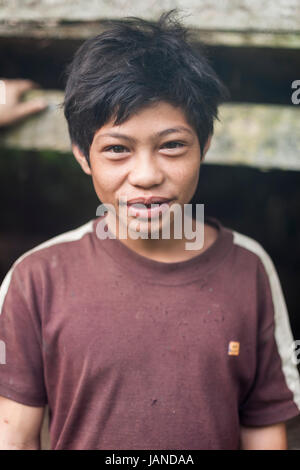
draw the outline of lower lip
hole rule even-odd
[[[131,216],[139,216],[139,218],[150,218],[158,216],[160,214],[162,214],[168,210],[172,201],[172,200],[163,203],[159,205],[154,203],[153,204],[151,208],[139,208],[135,207],[132,205],[127,206],[128,208],[128,215]]]

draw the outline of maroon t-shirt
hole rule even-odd
[[[0,339],[5,348],[5,358],[0,365],[0,395],[29,406],[49,406],[51,449],[239,449],[240,426],[263,426],[284,421],[300,414],[300,386],[299,375],[291,351],[293,341],[285,303],[277,273],[269,256],[260,244],[251,238],[223,226],[216,218],[206,217],[204,221],[218,228],[218,237],[206,251],[186,261],[167,263],[151,260],[134,252],[117,239],[99,239],[96,235],[96,225],[100,218],[92,220],[83,226],[54,238],[26,253],[15,262],[2,284],[0,292]]]

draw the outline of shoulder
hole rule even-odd
[[[40,244],[26,252],[16,259],[7,273],[1,285],[0,295],[7,291],[13,277],[17,279],[20,278],[41,277],[42,274],[54,268],[60,264],[67,267],[73,264],[74,260],[78,259],[79,251],[81,255],[87,251],[91,241],[90,236],[93,231],[94,223],[93,219],[83,225],[58,235]]]
[[[270,292],[274,301],[280,297],[280,303],[283,296],[280,278],[276,267],[270,255],[263,245],[253,238],[234,230],[231,230],[232,234],[233,254],[237,266],[240,279],[243,282],[251,277],[256,284],[256,288],[264,295],[266,291]]]
[[[60,252],[66,254],[66,250],[71,250],[77,248],[83,244],[90,233],[93,232],[93,224],[94,220],[90,220],[90,221],[83,225],[72,230],[65,232],[54,237],[38,245],[30,250],[26,252],[22,255],[15,261],[13,266],[19,265],[21,263],[25,264],[25,259],[27,262],[32,261],[40,259],[46,259],[50,256],[57,252]]]
[[[265,270],[267,275],[271,276],[275,270],[275,267],[272,259],[270,255],[263,246],[260,242],[251,237],[231,229],[233,238],[232,237],[232,242],[237,251],[241,254],[246,258],[250,260],[251,259],[258,264],[259,268]]]

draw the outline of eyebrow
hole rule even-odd
[[[165,129],[165,130],[153,134],[153,137],[161,137],[169,134],[176,133],[184,131],[189,133],[193,135],[192,131],[188,128],[184,126],[177,126],[177,127]],[[129,141],[133,141],[136,142],[136,139],[125,134],[120,133],[116,132],[108,132],[110,133],[100,134],[97,137],[97,139],[101,137],[109,137],[122,138]]]

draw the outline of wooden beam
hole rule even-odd
[[[215,135],[206,162],[233,165],[239,164],[257,167],[263,169],[280,168],[286,170],[300,170],[300,106],[265,105],[249,104],[230,104],[221,106],[220,113],[220,121],[215,124]]]
[[[18,22],[12,23],[4,22],[0,23],[0,38],[30,38],[38,40],[47,39],[57,39],[61,40],[76,39],[83,40],[97,35],[104,31],[108,26],[103,22],[95,22],[56,23],[46,22]],[[300,33],[286,32],[268,32],[246,31],[214,31],[203,28],[191,28],[192,38],[195,43],[199,41],[208,45],[234,47],[262,47],[279,48],[300,49]]]
[[[205,164],[246,165],[256,167],[266,170],[273,168],[279,168],[287,170],[300,170],[300,106],[286,106],[243,104],[227,104],[220,107],[220,122],[215,123],[215,132],[211,147],[205,159]],[[61,152],[70,152],[71,150],[66,122],[62,110],[59,106],[63,100],[63,93],[56,91],[46,91],[36,90],[26,94],[26,100],[42,95],[47,99],[50,104],[47,110],[16,125],[4,132],[0,132],[0,142],[1,154],[8,148],[14,148],[27,150],[31,149],[36,151],[49,149]]]
[[[208,44],[235,46],[300,48],[300,2],[293,0],[266,0],[263,4],[257,0],[217,0],[199,0],[195,2],[191,0],[178,0],[173,2],[172,7],[178,7],[182,16],[182,20],[194,33],[194,38]],[[0,14],[0,37],[18,37],[68,39],[85,39],[100,33],[106,28],[106,21],[112,18],[123,18],[131,15],[140,16],[146,19],[157,19],[162,12],[170,8],[169,0],[156,0],[151,2],[151,9],[147,3],[136,0],[117,0],[110,2],[103,0],[95,0],[87,2],[83,0],[32,0],[28,2],[21,0],[0,0],[1,5]]]
[[[187,23],[191,26],[213,30],[244,31],[271,31],[300,32],[300,5],[298,0],[265,0],[262,5],[261,0],[173,0],[170,4],[170,0],[152,0],[151,4],[137,0],[116,0],[112,1],[102,0],[48,0],[32,0],[24,2],[24,0],[1,0],[0,21],[8,21],[12,23],[19,23],[25,21],[57,22],[68,21],[95,21],[113,18],[119,18],[129,15],[140,16],[147,19],[157,18],[163,12],[173,8],[178,8]]]

